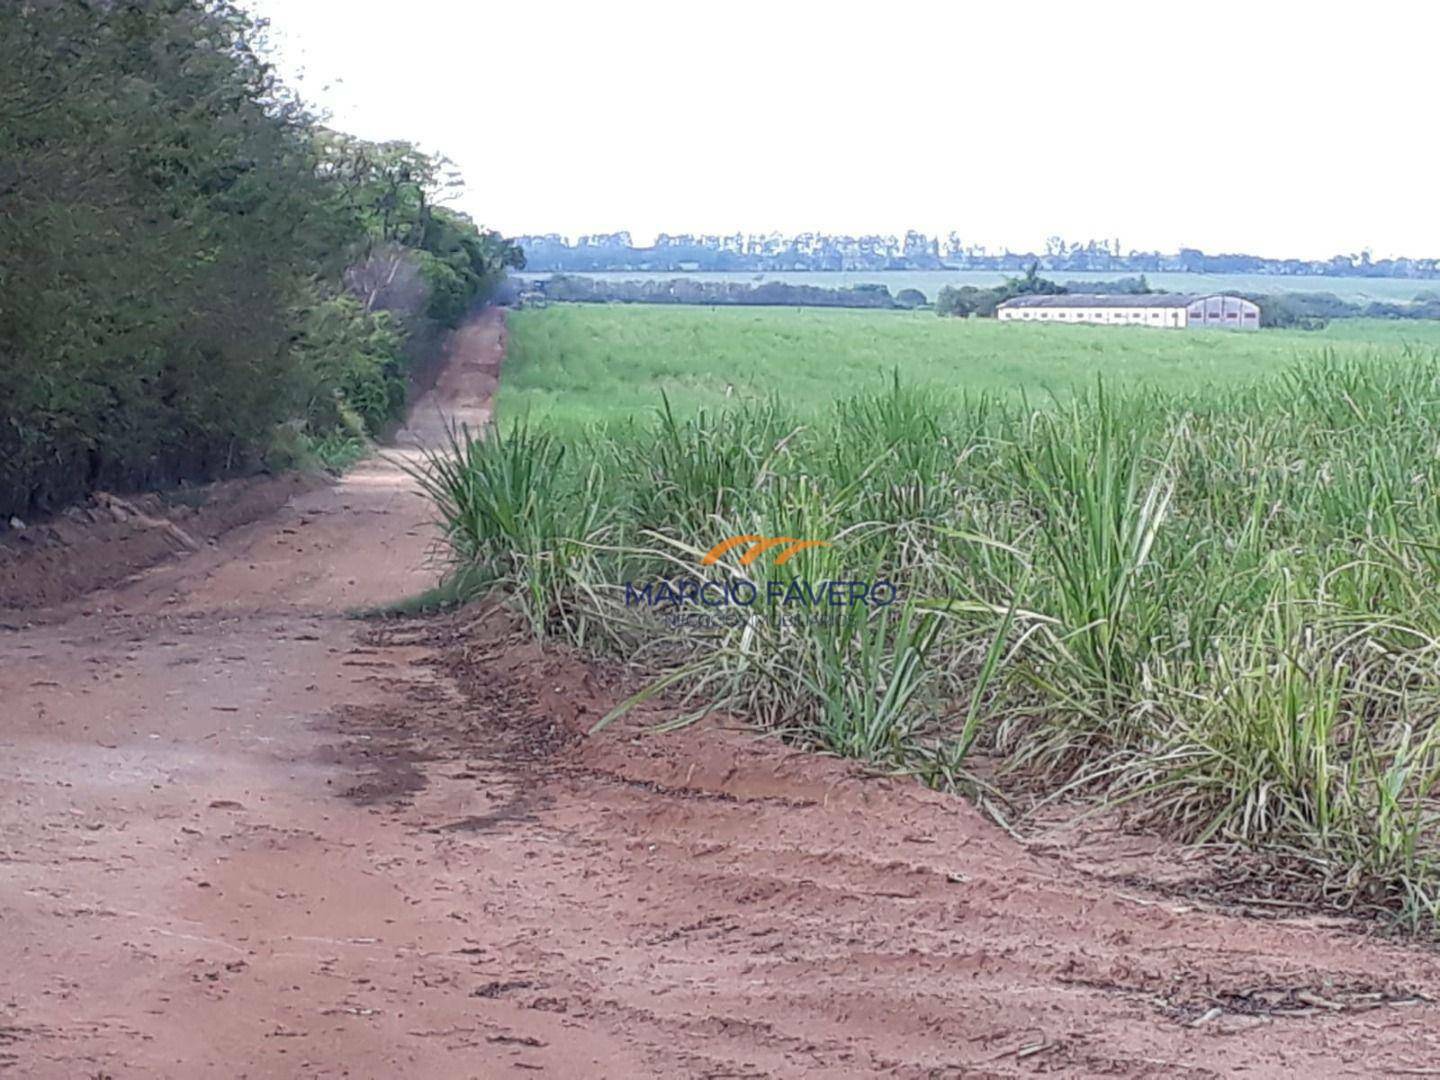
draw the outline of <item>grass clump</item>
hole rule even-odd
[[[1203,394],[1103,387],[1037,404],[1015,395],[944,395],[902,382],[802,413],[772,397],[682,415],[663,399],[651,419],[557,432],[518,422],[479,440],[461,435],[423,471],[457,566],[505,583],[536,633],[620,653],[644,669],[684,703],[676,722],[724,709],[834,752],[916,772],[938,784],[961,785],[977,749],[1000,761],[994,784],[1039,783],[1125,804],[1143,819],[1191,841],[1228,840],[1270,853],[1312,896],[1340,907],[1382,910],[1430,933],[1440,912],[1440,876],[1433,830],[1440,768],[1440,446],[1440,357],[1411,351],[1387,356],[1318,355],[1263,383]],[[743,545],[709,567],[702,556],[721,539],[744,535],[825,540],[786,559],[739,560]],[[751,588],[750,607],[703,601]],[[795,604],[789,598],[820,586],[821,603]]]

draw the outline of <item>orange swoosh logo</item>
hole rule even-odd
[[[730,537],[714,545],[701,560],[701,565],[708,566],[714,565],[730,551],[743,545],[747,546],[739,561],[741,566],[749,566],[765,553],[779,547],[785,548],[774,558],[774,565],[783,565],[801,551],[814,547],[829,546],[828,541],[798,539],[793,537],[766,537],[756,534],[744,534]]]

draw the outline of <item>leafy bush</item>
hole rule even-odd
[[[1151,288],[1145,275],[1108,280],[1086,282],[1068,281],[1063,284],[1063,291],[1086,294],[1101,294],[1146,295],[1158,291]]]
[[[319,298],[300,312],[302,319],[293,349],[295,387],[300,398],[290,411],[303,419],[308,429],[321,432],[344,429],[355,435],[373,435],[398,414],[405,400],[403,340],[400,332],[387,311],[366,311],[359,300],[345,293]],[[358,425],[346,418],[352,415],[358,419]]]
[[[1023,277],[1007,279],[1002,285],[990,288],[971,286],[943,286],[937,295],[935,310],[937,315],[961,317],[993,317],[999,305],[1009,299],[1023,295],[1055,295],[1067,292],[1066,288],[1038,275],[1037,264],[1031,263]]]

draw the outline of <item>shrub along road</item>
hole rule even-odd
[[[579,735],[620,693],[606,671],[516,638],[498,615],[373,625],[346,617],[354,608],[415,594],[430,584],[428,512],[398,461],[376,459],[206,550],[66,607],[7,616],[0,637],[0,926],[0,1062],[27,1076],[798,1076],[894,1075],[1355,1076],[1424,1074],[1440,1056],[1432,998],[1440,998],[1440,964],[1432,952],[1373,941],[1335,919],[1246,919],[1114,880],[1084,848],[1051,855],[1013,840],[960,801],[717,726],[654,738],[620,726],[590,740]],[[400,443],[437,441],[442,411],[475,424],[486,417],[503,347],[504,322],[493,312],[468,325]]]

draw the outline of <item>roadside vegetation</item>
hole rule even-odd
[[[450,179],[443,164],[399,143],[375,145],[328,131],[281,86],[259,49],[257,25],[229,0],[153,0],[103,5],[57,0],[0,8],[0,395],[0,520],[56,510],[98,488],[136,489],[210,478],[309,456],[342,464],[402,410],[408,369],[430,351],[440,334],[522,260],[517,247],[439,204]]]
[[[1288,359],[1276,348],[1261,375],[1254,354],[1233,360],[1251,376],[1197,391],[1171,379],[1165,345],[1205,347],[1198,335],[1107,332],[1105,367],[1126,372],[1128,339],[1150,345],[1151,382],[1109,376],[1065,397],[941,388],[912,350],[894,349],[900,372],[859,392],[844,358],[813,350],[829,394],[796,393],[795,370],[762,353],[749,386],[775,390],[708,407],[661,396],[676,384],[628,358],[625,334],[653,330],[647,312],[626,312],[618,342],[595,346],[654,403],[644,414],[622,406],[607,423],[581,424],[582,410],[525,415],[536,400],[532,366],[557,363],[581,389],[593,373],[529,317],[563,328],[571,314],[546,311],[517,319],[499,430],[434,457],[424,475],[459,576],[501,584],[537,635],[624,656],[641,675],[644,696],[671,694],[676,724],[722,710],[805,742],[976,794],[1002,817],[1037,797],[1063,793],[1123,807],[1139,822],[1185,840],[1234,842],[1267,856],[1289,896],[1350,910],[1384,912],[1415,931],[1434,932],[1440,912],[1440,870],[1432,825],[1440,763],[1440,607],[1440,426],[1440,354],[1412,348]],[[769,583],[891,582],[895,601],[798,606],[770,598]],[[712,544],[737,534],[828,540],[785,561],[699,563]],[[685,596],[683,581],[754,582],[763,601],[740,618]],[[765,316],[716,311],[676,329],[700,356],[706,332],[724,335]],[[891,315],[907,335],[973,327]],[[1273,340],[1264,334],[1224,336],[1238,350]],[[1042,370],[1050,337],[1025,335]],[[619,397],[603,382],[586,396],[615,407]],[[825,313],[863,340],[853,314]],[[1064,330],[1083,355],[1093,335]],[[673,352],[663,336],[649,356]]]

